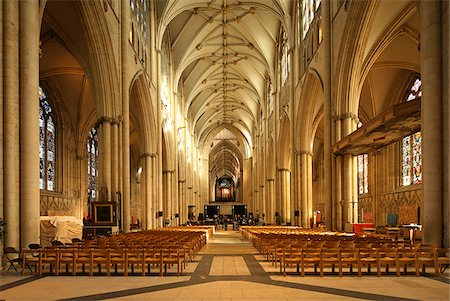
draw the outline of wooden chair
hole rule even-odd
[[[78,265],[81,264],[82,268],[82,273],[85,273],[85,268],[86,264],[90,265],[91,259],[91,251],[88,249],[78,249],[74,251],[74,260],[72,272],[72,275],[75,276],[77,272]]]
[[[72,248],[63,248],[58,250],[57,251],[56,249],[58,258],[57,263],[56,269],[58,274],[60,270],[61,265],[64,264],[66,265],[66,273],[69,273],[69,265],[72,269],[72,273],[73,275],[73,270],[75,266],[75,262],[74,264],[75,258],[75,250]]]
[[[370,275],[372,266],[376,266],[377,268],[377,276],[379,268],[377,262],[378,262],[378,258],[377,249],[370,248],[368,249],[359,249],[359,253],[358,258],[359,256],[358,267],[358,276],[362,276],[362,268],[363,266],[367,266],[367,274]]]
[[[108,269],[107,273],[110,273],[111,268],[114,267],[114,273],[117,274],[118,272],[118,265],[121,265],[125,275],[125,271],[126,260],[125,256],[124,251],[120,249],[113,249],[108,251]]]
[[[182,261],[182,259],[177,249],[170,247],[166,248],[161,249],[161,263],[164,267],[164,273],[167,273],[167,268],[168,266],[177,265],[177,275],[178,277],[183,270]],[[161,268],[160,276],[162,276],[162,270]]]
[[[385,265],[385,270],[387,276],[389,273],[389,266],[395,266],[396,270],[396,275],[400,277],[400,272],[398,262],[398,249],[396,248],[381,248],[377,249],[377,276],[380,277],[381,275],[381,267]]]
[[[125,253],[125,268],[124,275],[128,277],[128,269],[131,265],[131,273],[134,273],[134,265],[135,265],[139,268],[140,265],[141,269],[141,273],[145,274],[145,263],[143,254],[143,250],[137,249],[127,249]]]
[[[108,252],[106,249],[92,249],[90,253],[90,266],[89,275],[93,277],[93,270],[95,265],[99,266],[98,267],[98,272],[101,273],[101,268],[104,264],[106,271],[107,269],[107,274],[109,277],[109,268],[108,270],[109,265]]]
[[[398,264],[399,270],[403,265],[403,271],[406,276],[407,273],[407,267],[409,266],[413,266],[416,270],[416,257],[417,249],[415,248],[401,248],[399,249],[398,250],[398,261],[397,266]]]
[[[353,266],[354,266],[358,267],[358,276],[361,276],[361,273],[359,269],[359,250],[358,248],[345,248],[340,250],[339,271],[339,276],[342,277],[343,275],[343,268],[344,266],[349,267],[349,271],[351,275],[353,272]]]
[[[21,275],[24,275],[25,267],[28,267],[32,273],[31,265],[35,266],[34,267],[34,274],[38,273],[39,263],[39,250],[36,255],[36,250],[23,250],[22,253],[22,266]]]
[[[162,275],[162,262],[161,264],[162,258],[161,249],[153,248],[148,249],[144,250],[143,255],[143,260],[144,266],[147,265],[147,271],[150,276],[151,268],[152,267],[160,266],[159,267],[159,274]],[[143,269],[142,272],[142,276],[145,276],[145,269]]]
[[[286,266],[295,265],[296,265],[297,269],[297,273],[300,273],[299,267],[302,262],[302,249],[292,248],[288,249],[284,249],[283,252],[282,267],[283,265],[283,276],[286,276]]]
[[[450,264],[450,249],[448,248],[439,248],[435,249],[435,264],[437,267],[438,274],[439,273],[443,273]]]
[[[59,273],[58,267],[59,263],[59,259],[58,257],[57,250],[53,250],[51,249],[49,250],[43,249],[39,251],[39,259],[38,272],[41,277],[43,270],[45,270],[45,267],[48,263],[49,267],[49,272],[52,273],[54,267],[55,269],[55,275],[58,275]]]
[[[422,246],[417,249],[416,256],[416,276],[420,276],[420,270],[422,270],[422,274],[425,275],[426,271],[426,266],[430,266],[434,267],[436,277],[437,276],[439,275],[439,268],[435,260],[436,247],[432,246],[433,247],[422,247]]]
[[[301,275],[305,277],[305,268],[309,266],[309,265],[313,265],[314,267],[314,273],[317,273],[317,268],[320,264],[321,258],[320,253],[321,249],[319,248],[315,248],[312,247],[303,249],[302,250]]]
[[[320,276],[323,277],[324,275],[324,270],[325,266],[331,266],[332,272],[334,275],[335,271],[335,266],[339,264],[341,255],[340,253],[340,249],[338,248],[329,248],[324,246],[321,250],[320,255]],[[332,245],[340,245],[338,244],[329,244]]]

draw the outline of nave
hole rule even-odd
[[[135,275],[131,277],[115,276],[75,276],[44,276],[40,277],[27,274],[23,277],[11,272],[1,274],[0,299],[11,300],[105,300],[109,299],[120,300],[209,300],[213,299],[226,300],[343,300],[355,299],[376,300],[447,300],[449,296],[449,283],[450,275],[448,269],[437,278],[428,269],[425,277],[417,277],[413,274],[397,277],[393,274],[388,276],[378,277],[374,275],[359,277],[355,274],[339,277],[335,275],[320,277],[316,274],[305,277],[289,272],[286,277],[279,273],[279,268],[274,267],[265,257],[258,252],[248,240],[243,237],[239,231],[219,231],[214,233],[192,262],[188,264],[182,275],[178,277],[174,273],[164,277],[152,276],[143,277]]]

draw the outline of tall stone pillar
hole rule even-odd
[[[145,187],[145,200],[146,208],[145,206],[146,214],[146,229],[152,229],[154,220],[155,220],[153,196],[153,189],[152,185],[153,179],[153,165],[152,167],[153,162],[152,157],[154,154],[145,153],[144,156],[144,165]]]
[[[119,190],[119,147],[118,143],[119,135],[119,125],[118,120],[114,120],[111,125],[111,196],[113,200],[117,200],[116,194]]]
[[[101,190],[107,195],[102,195],[105,201],[111,201],[111,195],[112,191],[111,186],[112,181],[111,180],[111,149],[112,151],[111,144],[111,120],[108,118],[102,118],[102,136],[101,134],[102,142],[102,148],[100,149],[102,156],[102,181]]]
[[[165,170],[167,171],[163,171],[163,175],[164,205],[164,219],[168,218],[171,222],[171,226],[172,224],[174,212],[174,209],[176,209],[174,202],[173,193],[173,187],[174,183],[173,178],[175,170]]]
[[[18,153],[19,155],[19,101],[19,77],[18,73],[19,59],[19,40],[18,36],[19,32],[19,20],[18,11],[19,1],[2,1],[4,18],[2,23],[3,29],[3,90],[3,135],[4,177],[3,187],[4,199],[4,218],[7,225],[6,231],[5,246],[20,247],[20,233],[19,229],[20,221],[20,209],[19,174],[20,170]]]
[[[178,180],[178,198],[179,208],[178,212],[179,216],[178,220],[179,224],[180,224],[184,223],[187,219],[187,215],[186,192],[186,181],[184,180]]]
[[[38,30],[39,26],[38,18],[39,4],[37,1],[29,0],[23,0],[19,2],[20,10],[20,110],[21,127],[20,131],[21,187],[21,243],[23,248],[29,244],[39,242],[40,222],[39,154],[38,149],[39,141],[39,106],[38,102],[39,74],[39,34]]]
[[[268,193],[267,191],[268,205],[268,213],[266,216],[266,222],[271,224],[275,224],[275,210],[276,212],[275,205],[275,179],[268,178],[267,181]]]
[[[300,185],[300,189],[301,211],[301,221],[302,227],[310,228],[310,219],[313,213],[312,194],[312,154],[306,151],[298,152],[300,164],[300,179],[301,177]]]
[[[343,201],[342,212],[344,227],[346,223],[354,223],[358,221],[355,218],[355,210],[357,213],[357,197],[355,200],[355,194],[357,190],[355,187],[355,182],[357,179],[356,170],[355,166],[356,164],[355,160],[352,155],[347,154],[343,156],[342,165],[343,171],[342,169],[343,181],[342,180],[343,187],[342,191],[343,197]],[[343,135],[344,137],[348,135],[354,131],[356,127],[355,118],[353,114],[348,113],[343,116]]]
[[[342,178],[342,171],[343,157],[338,155],[335,159],[335,196],[333,204],[333,219],[332,230],[336,230],[343,231],[343,209],[344,203],[342,191],[342,185],[343,187]]]
[[[131,216],[130,211],[130,143],[129,98],[129,85],[130,79],[129,60],[131,57],[129,50],[130,16],[130,6],[128,1],[120,1],[122,14],[121,15],[121,65],[122,71],[121,75],[122,91],[122,128],[122,162],[123,186],[122,197],[123,231],[128,232],[130,231]]]
[[[332,56],[331,39],[331,9],[330,0],[324,0],[322,3],[323,37],[323,41],[324,63],[325,69],[323,73],[324,89],[324,191],[325,211],[324,215],[325,219],[325,225],[328,230],[331,230],[332,226],[332,218],[333,214],[332,197],[333,180],[332,175],[332,157],[331,148],[332,144],[331,135],[332,130],[331,127],[331,106],[332,100],[331,95],[331,89],[332,85],[331,80],[331,71],[332,65],[331,60]]]
[[[442,10],[442,33],[443,41],[442,43],[443,47],[442,52],[443,58],[442,62],[443,70],[443,83],[447,83],[447,85],[443,85],[443,130],[443,150],[450,150],[450,85],[448,84],[450,81],[450,5],[448,1],[441,2]],[[450,153],[443,151],[443,163],[442,167],[444,172],[443,179],[443,210],[444,214],[443,219],[443,246],[448,248],[450,245],[450,231],[449,227],[450,221]]]
[[[437,244],[440,247],[443,243],[443,230],[444,226],[443,221],[443,172],[442,168],[443,162],[443,131],[442,122],[443,100],[442,89],[443,85],[442,60],[443,56],[442,49],[442,8],[445,2],[437,1],[421,1],[421,53],[423,90],[422,103],[423,162],[423,200],[424,204],[423,237],[424,242]],[[450,83],[446,82],[447,90]],[[444,152],[449,152],[448,147]]]
[[[290,170],[282,168],[278,170],[279,174],[281,194],[281,216],[284,223],[290,223],[291,221],[291,216],[290,195]]]

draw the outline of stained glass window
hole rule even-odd
[[[357,156],[357,163],[358,169],[357,173],[358,179],[358,194],[364,194],[368,193],[368,154],[362,154]],[[357,126],[359,128],[363,125],[360,121]]]
[[[40,177],[39,181],[40,189],[51,191],[55,191],[56,145],[56,130],[53,110],[49,102],[45,93],[41,87],[39,87],[40,112],[39,115],[40,139],[39,151],[40,165]]]
[[[368,193],[368,154],[362,154],[357,156],[358,172],[358,194],[364,194]]]
[[[316,14],[321,2],[321,0],[303,0],[302,3],[302,22],[303,34],[303,38],[305,37],[310,27],[310,26],[314,19],[315,14]]]
[[[137,23],[137,29],[143,33],[145,39],[149,38],[148,37],[147,35],[148,33],[148,20],[149,12],[148,14],[149,5],[148,0],[130,0],[130,4],[133,17],[136,19]]]
[[[418,132],[411,135],[403,138],[402,143],[402,185],[405,186],[413,184],[420,184],[422,181],[422,147],[421,143],[422,139],[421,132]],[[410,101],[422,96],[421,85],[422,83],[420,78],[416,77],[413,81],[407,94],[406,101]]]
[[[90,202],[97,199],[98,191],[98,135],[97,128],[93,127],[89,133],[87,141],[88,167],[87,173],[88,175],[88,180],[87,184],[88,192],[88,201],[89,205],[88,208],[90,208]]]

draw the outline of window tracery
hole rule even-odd
[[[409,136],[404,137],[402,141],[401,151],[402,157],[401,162],[402,178],[401,182],[403,186],[407,186],[413,184],[420,184],[422,181],[422,137],[421,132],[417,132]],[[407,94],[406,101],[411,101],[417,98],[421,97],[422,93],[421,88],[422,83],[420,78],[416,77],[413,81]]]
[[[87,165],[88,171],[87,185],[88,193],[88,208],[90,208],[90,203],[98,198],[98,154],[99,156],[98,147],[98,134],[97,127],[93,127],[89,132],[86,145],[87,147],[88,167]]]
[[[39,184],[41,190],[55,191],[56,157],[56,130],[54,112],[42,87],[39,87],[39,91],[40,111],[39,116],[40,138],[39,152],[40,164],[40,177]]]

